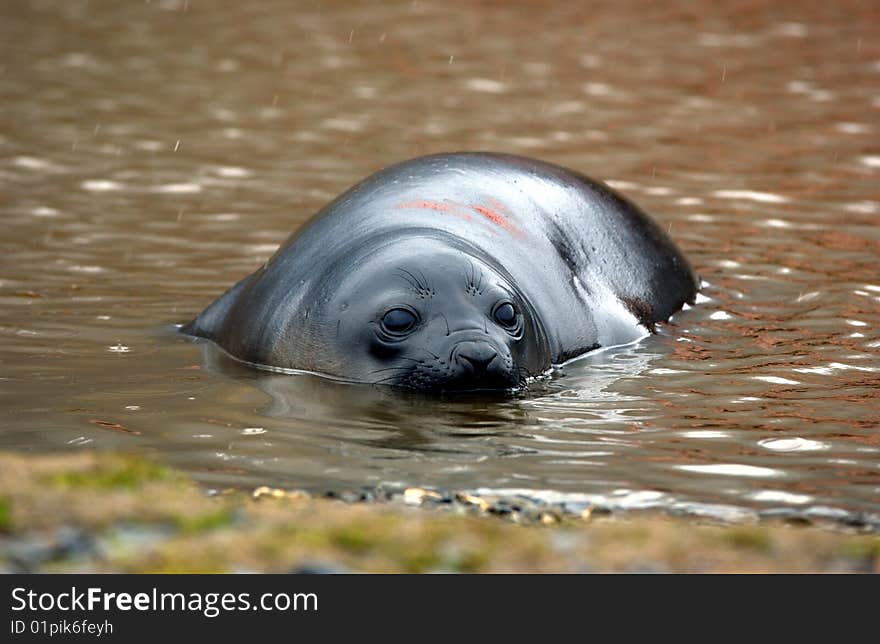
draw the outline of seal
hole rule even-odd
[[[695,299],[699,280],[670,238],[645,212],[607,186],[569,169],[529,158],[492,153],[466,152],[432,155],[403,162],[373,174],[331,202],[289,238],[265,265],[233,286],[181,330],[187,334],[212,340],[238,360],[269,370],[313,373],[347,381],[393,385],[428,391],[515,390],[559,364],[597,349],[630,343],[655,331],[655,326]]]

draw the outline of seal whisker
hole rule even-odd
[[[406,269],[400,269],[409,275],[413,280],[417,289],[420,290],[424,290],[425,286],[421,279],[412,272]]]
[[[399,267],[395,269],[404,275],[398,275],[400,278],[405,280],[415,291],[419,292],[421,289],[418,281],[416,277],[411,273],[405,269]]]
[[[446,325],[446,336],[449,336],[451,333],[449,325],[448,320],[445,314],[441,312],[440,314],[443,318]]]
[[[371,371],[370,373],[378,373],[382,372],[395,370],[402,371],[408,371],[413,368],[409,366],[397,366],[395,367],[389,367],[376,369]]]
[[[397,269],[400,273],[404,273],[409,279],[406,277],[400,276],[407,280],[419,296],[421,298],[433,297],[435,292],[429,284],[427,279],[422,271],[418,269],[416,269],[419,276],[417,276],[412,272],[399,266]]]
[[[419,347],[419,349],[427,353],[437,360],[441,360],[440,356],[436,354],[424,347]]]
[[[428,279],[420,269],[416,269],[421,277],[424,290],[432,294],[433,294],[433,288]]]
[[[375,381],[374,380],[374,384],[399,384],[400,379],[402,374],[398,374],[396,375],[392,375],[387,377],[381,378]]]

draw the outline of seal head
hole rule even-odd
[[[465,244],[433,235],[429,237],[407,237],[368,251],[370,261],[359,263],[364,268],[345,275],[326,276],[334,284],[327,299],[317,312],[326,331],[325,343],[340,366],[345,365],[349,379],[429,390],[515,389],[525,384],[527,378],[551,368],[551,354],[544,329],[530,302],[502,268],[467,251]],[[275,346],[272,363],[290,363],[284,346]]]

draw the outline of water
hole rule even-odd
[[[692,9],[689,3],[481,6],[465,3],[262,3],[203,2],[71,2],[5,2],[0,10],[0,214],[0,448],[28,452],[112,449],[148,454],[185,470],[209,487],[272,485],[322,490],[393,484],[524,494],[543,499],[739,518],[778,512],[880,524],[880,183],[880,22],[875,4],[851,2],[826,6],[736,3]],[[638,345],[600,354],[566,368],[563,376],[509,400],[436,400],[367,387],[254,372],[176,334],[172,326],[187,321],[231,284],[261,264],[311,213],[354,182],[385,165],[416,155],[461,149],[487,149],[542,157],[610,182],[665,225],[706,282],[701,301]]]

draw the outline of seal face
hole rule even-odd
[[[327,302],[327,309],[339,313],[334,343],[345,348],[352,368],[347,375],[363,381],[399,385],[428,390],[512,389],[524,385],[527,376],[545,371],[550,365],[550,349],[539,320],[531,304],[511,280],[478,258],[439,240],[417,237],[400,239],[371,255],[371,261],[343,280]],[[360,359],[350,360],[353,350],[363,351]]]
[[[696,295],[698,281],[677,248],[647,215],[608,187],[561,167],[520,157],[482,153],[456,153],[417,158],[374,174],[333,201],[289,239],[263,267],[234,286],[182,329],[185,333],[211,339],[236,358],[262,368],[310,372],[351,381],[402,386],[429,391],[512,390],[561,363],[594,349],[632,342],[650,331]]]

